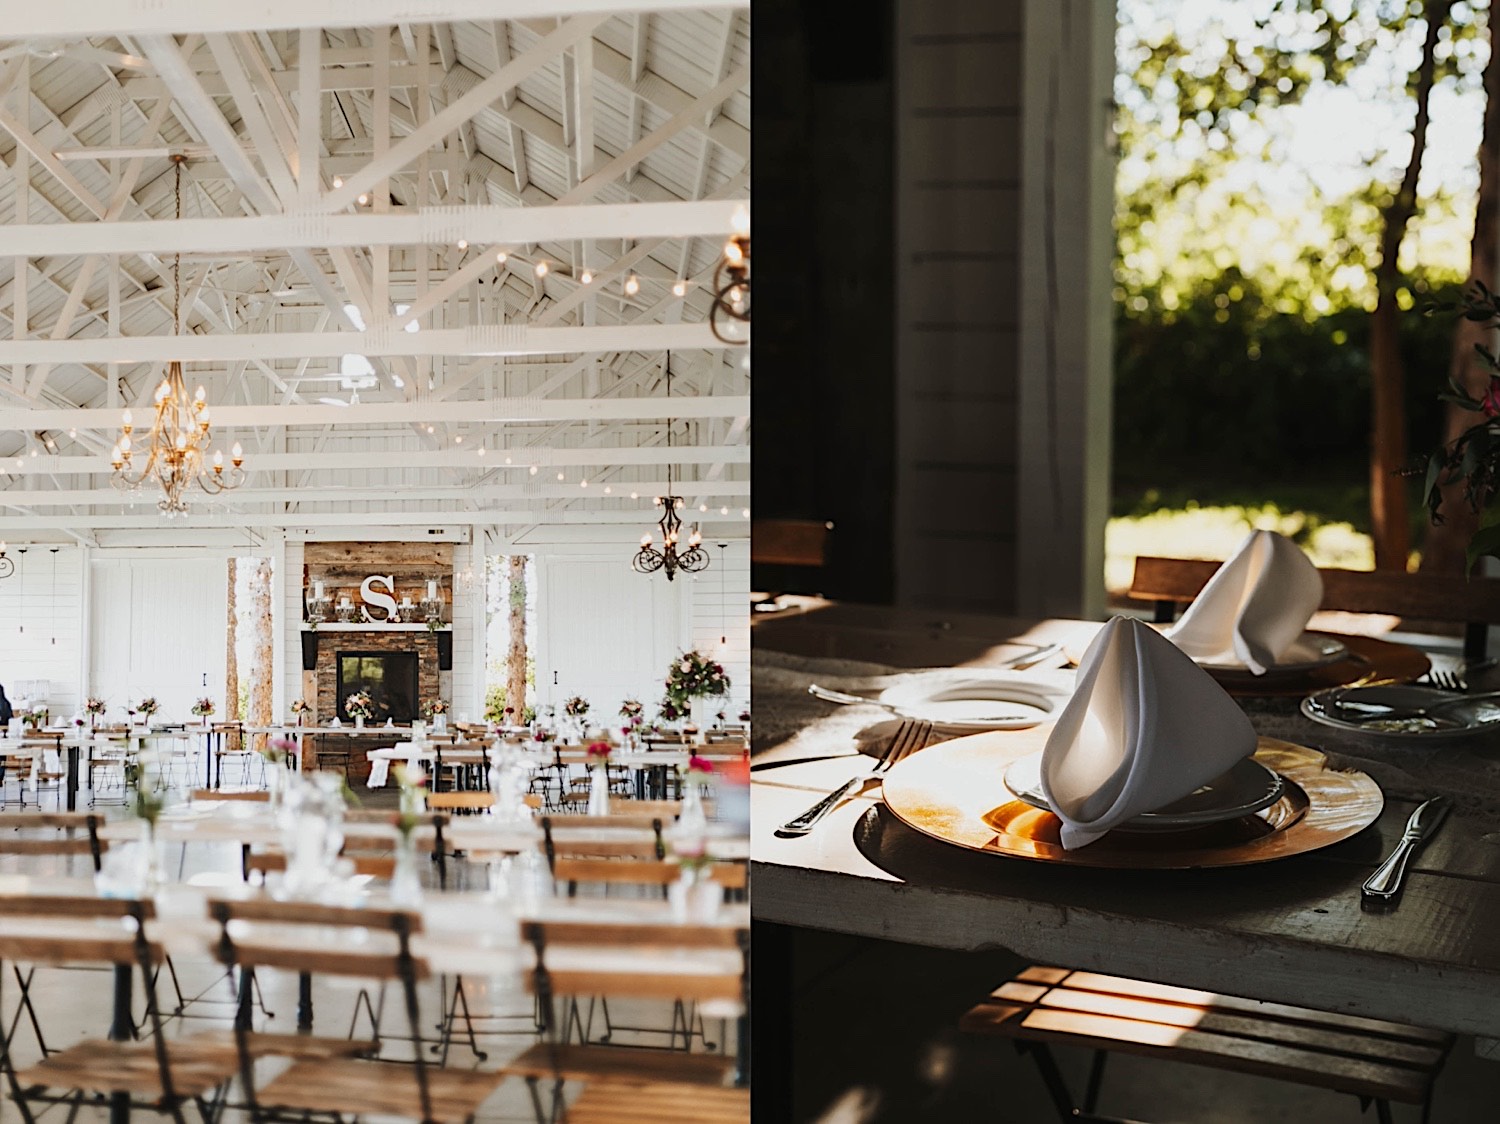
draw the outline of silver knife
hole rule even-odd
[[[1408,819],[1402,839],[1393,852],[1362,886],[1365,896],[1388,901],[1399,892],[1406,873],[1408,862],[1416,847],[1431,837],[1444,820],[1449,810],[1450,802],[1446,797],[1435,797],[1418,806]]]

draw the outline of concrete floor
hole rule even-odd
[[[953,1030],[960,1014],[1022,965],[1008,954],[958,954],[829,934],[797,931],[788,956],[787,929],[756,927],[755,1120],[791,1124],[891,1124],[921,1121],[983,1121],[987,1124],[1042,1124],[1058,1119],[1035,1067],[1007,1042],[959,1035]],[[1202,1124],[1349,1124],[1375,1120],[1351,1096],[1197,1067],[1115,1055],[1108,1064],[1098,1111],[1134,1120]],[[1460,1038],[1437,1084],[1432,1117],[1434,1124],[1487,1124],[1500,1120],[1500,1065],[1475,1057],[1473,1039]],[[1072,1089],[1082,1090],[1090,1055],[1077,1049],[1055,1051]],[[1418,1124],[1420,1109],[1396,1104],[1393,1115],[1398,1124]]]

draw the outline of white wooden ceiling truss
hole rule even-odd
[[[375,0],[263,0],[234,6],[171,0],[72,0],[54,5],[7,5],[0,63],[0,539],[144,542],[161,524],[150,492],[122,493],[110,486],[109,454],[124,407],[147,407],[167,361],[183,361],[191,385],[205,385],[220,444],[243,443],[250,477],[239,491],[195,499],[188,527],[317,533],[321,528],[483,528],[496,541],[639,537],[669,467],[709,538],[748,533],[749,352],[720,344],[706,327],[710,283],[724,240],[749,201],[749,6],[673,0]],[[173,334],[172,261],[181,254],[183,335]],[[182,219],[174,219],[173,156],[183,156]],[[674,399],[665,401],[666,357],[671,356]]]

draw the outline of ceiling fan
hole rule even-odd
[[[34,58],[44,61],[64,60],[88,64],[101,64],[109,67],[148,71],[152,69],[148,60],[134,55],[93,46],[86,42],[71,42],[57,38],[36,38],[19,42],[0,50],[0,61],[28,54]]]

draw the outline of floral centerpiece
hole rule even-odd
[[[48,718],[49,714],[48,708],[44,706],[39,706],[26,710],[18,711],[17,715],[22,718],[24,724],[33,730],[38,729],[44,725]]]
[[[85,700],[84,709],[86,714],[94,716],[102,716],[106,711],[106,704],[103,699],[96,697],[90,697]]]
[[[622,702],[619,712],[620,716],[631,721],[631,725],[639,725],[644,715],[644,706],[640,701],[634,698],[627,698]]]
[[[155,697],[146,697],[136,704],[134,708],[129,708],[128,712],[132,718],[139,717],[143,723],[149,723],[150,719],[159,709],[159,705]]]
[[[576,719],[581,719],[589,713],[590,705],[587,700],[580,696],[573,696],[564,703],[564,712],[566,716]]]
[[[399,787],[398,809],[392,816],[392,822],[398,831],[399,842],[396,854],[396,866],[392,876],[391,895],[392,901],[399,905],[409,906],[419,904],[422,895],[420,877],[417,870],[414,834],[422,822],[427,788],[427,777],[420,768],[410,768],[404,764],[396,764],[392,771]]]
[[[431,699],[423,703],[421,711],[425,720],[432,722],[440,715],[444,716],[449,713],[449,705],[444,699]]]
[[[300,725],[304,722],[304,715],[311,711],[311,706],[306,700],[299,698],[290,703],[290,710],[297,724]]]
[[[346,711],[359,725],[375,716],[375,710],[373,700],[367,692],[359,691],[347,695],[344,706]]]
[[[534,740],[539,743],[545,744],[553,740],[554,734],[550,731],[543,729],[538,729],[534,735]]]
[[[667,698],[680,706],[693,699],[727,694],[730,686],[730,681],[721,664],[709,659],[694,649],[683,653],[670,667],[665,683]]]
[[[201,718],[205,718],[212,715],[215,711],[215,704],[211,698],[207,697],[202,697],[195,702],[191,709],[191,713],[196,716]]]
[[[156,836],[156,826],[165,805],[165,800],[141,760],[125,764],[124,771],[125,786],[128,794],[127,803],[131,813],[141,824],[141,839],[140,890],[150,893],[162,882]]]

